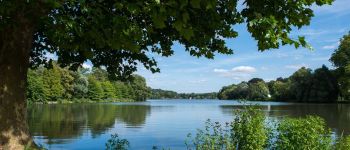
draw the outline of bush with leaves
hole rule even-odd
[[[190,144],[186,142],[188,149],[192,149],[193,148],[201,150],[222,150],[231,149],[254,150],[262,150],[268,147],[270,131],[265,122],[265,117],[260,110],[255,109],[252,107],[245,108],[236,112],[236,116],[233,122],[227,123],[223,126],[217,122],[213,123],[208,120],[204,130],[199,130],[195,137]],[[188,137],[191,138],[191,136]]]
[[[253,108],[255,107],[250,106],[236,112],[236,116],[234,120],[231,124],[231,127],[232,137],[238,149],[247,150],[261,150],[265,149],[268,145],[269,136],[269,132],[270,130],[265,122],[265,117],[261,110],[257,109]]]
[[[282,121],[278,126],[277,130],[278,134],[277,139],[275,146],[276,149],[307,149],[309,150],[314,149],[327,150],[331,149],[332,145],[331,131],[326,126],[325,122],[322,118],[314,116],[308,116],[305,118],[288,118]]]
[[[339,150],[349,150],[350,148],[350,136],[344,137],[343,135],[339,137],[336,142],[334,146],[334,149]]]
[[[111,138],[107,141],[106,146],[106,150],[127,150],[127,149],[129,146],[129,141],[125,139],[120,139],[118,135],[119,134],[115,134],[111,135]]]
[[[222,124],[218,122],[213,122],[209,119],[206,121],[204,129],[198,129],[195,137],[188,133],[187,139],[185,143],[188,150],[263,150],[267,149],[286,150],[350,150],[350,136],[345,137],[341,136],[337,139],[332,140],[331,131],[327,128],[323,119],[316,116],[308,116],[305,118],[286,118],[279,123],[275,124],[277,128],[274,128],[268,124],[262,111],[251,106],[245,106],[243,109],[236,112],[236,116],[233,122]],[[119,139],[117,135],[112,135],[112,137],[106,144],[108,150],[124,150],[129,146],[129,142],[124,139]],[[152,149],[159,149],[155,145]]]
[[[232,137],[231,139],[230,127],[229,123],[226,123],[224,127],[218,122],[213,123],[208,119],[205,124],[205,129],[203,130],[198,129],[198,133],[197,133],[195,138],[191,140],[191,134],[188,134],[188,139],[190,139],[186,141],[186,145],[188,150],[195,149],[211,150],[215,150],[234,149],[235,147]],[[189,141],[193,141],[190,144]]]

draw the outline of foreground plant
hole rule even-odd
[[[266,123],[265,122],[266,119],[264,114],[263,114],[261,110],[256,109],[252,107],[247,107],[246,109],[240,110],[236,112],[236,116],[234,120],[231,124],[231,128],[232,136],[234,143],[237,147],[237,149],[248,150],[262,150],[266,148],[268,146],[269,130]]]
[[[277,129],[278,134],[276,144],[276,149],[314,149],[318,149],[327,150],[332,149],[332,144],[331,131],[326,126],[325,122],[322,118],[314,116],[308,116],[305,118],[288,118],[282,121],[279,125]]]
[[[188,150],[195,149],[217,150],[230,149],[234,149],[234,142],[232,141],[230,127],[228,123],[227,123],[223,126],[218,122],[212,122],[208,119],[205,124],[205,128],[204,130],[198,129],[198,131],[195,138],[191,140],[191,134],[189,134],[187,138],[190,140],[185,142]]]
[[[305,150],[303,149],[312,150],[350,150],[350,136],[346,137],[341,136],[337,139],[332,139],[330,130],[326,125],[325,121],[321,118],[316,116],[308,116],[304,118],[286,118],[277,123],[267,124],[266,118],[262,111],[251,106],[249,106],[236,112],[236,116],[233,122],[229,123],[226,123],[224,127],[218,122],[212,123],[208,119],[204,130],[198,130],[198,132],[190,144],[186,142],[187,149],[206,150],[262,150],[266,149],[287,150]]]
[[[199,130],[195,137],[192,141],[192,143],[186,143],[188,149],[207,150],[229,150],[233,149],[252,150],[262,150],[268,147],[269,129],[265,123],[265,117],[260,110],[255,109],[251,107],[247,108],[236,112],[236,116],[233,122],[227,123],[223,126],[218,122],[212,123],[209,119],[206,123],[205,130]],[[191,138],[191,136],[188,137]]]
[[[111,138],[107,141],[106,146],[106,150],[127,150],[129,146],[129,141],[125,139],[120,139],[118,135],[119,134],[115,134],[111,135]]]
[[[343,135],[339,137],[336,142],[334,146],[334,149],[339,150],[350,150],[350,136],[344,137]]]
[[[271,124],[267,124],[267,119],[261,110],[249,106],[237,111],[233,122],[222,125],[218,122],[213,122],[208,119],[205,123],[205,128],[200,130],[199,128],[194,138],[191,134],[189,134],[185,143],[187,150],[263,150],[267,149],[278,150],[350,150],[350,136],[341,136],[336,139],[332,139],[330,129],[326,126],[325,122],[322,118],[315,116],[308,116],[304,118],[286,118],[280,122],[275,124],[276,128],[272,128]],[[121,139],[115,134],[108,142],[106,145],[108,150],[127,150],[129,143],[126,139]],[[157,147],[153,147],[153,149],[158,149]]]

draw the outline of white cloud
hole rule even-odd
[[[337,47],[333,45],[326,45],[321,48],[323,49],[335,49]]]
[[[333,50],[337,48],[340,43],[341,42],[338,42],[328,45],[323,46],[322,49]]]
[[[288,69],[292,69],[296,70],[301,68],[304,67],[308,68],[308,65],[304,64],[290,64],[292,65],[287,65],[284,67]]]
[[[225,73],[229,72],[229,70],[223,69],[214,69],[214,72],[219,73]]]
[[[256,72],[256,69],[254,67],[248,66],[237,66],[239,67],[235,67],[231,70],[234,72],[241,73],[251,73]]]
[[[231,69],[232,70],[222,69],[214,69],[213,71],[219,75],[220,76],[225,77],[232,78],[236,80],[242,80],[249,79],[251,75],[251,74],[256,72],[256,68],[249,66],[238,66]]]

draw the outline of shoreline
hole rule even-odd
[[[286,101],[270,100],[252,100],[236,99],[177,99],[167,98],[164,98],[160,99],[147,99],[150,100],[191,100],[196,101],[207,100],[211,100],[228,101],[233,101],[250,102],[280,102],[293,103],[310,104],[350,104],[350,101],[337,101],[331,102],[315,101],[310,102],[294,101]]]
[[[66,100],[51,101],[41,102],[28,102],[29,106],[31,104],[80,104],[87,103],[85,104],[94,103],[104,103],[121,102],[137,102],[136,100],[128,99],[124,99],[108,100],[100,100],[96,101],[88,99],[76,99],[68,100],[64,99]]]
[[[176,99],[168,98],[164,98],[162,99],[148,99],[145,101],[150,100],[170,100],[168,101],[185,100],[195,101],[210,100],[227,101],[231,101],[250,102],[283,102],[290,103],[309,104],[350,104],[350,101],[344,101],[326,102],[314,101],[310,102],[294,101],[286,101],[266,100],[238,100],[240,99],[235,100],[231,100],[215,99]],[[88,99],[76,99],[68,100],[64,99],[66,100],[51,101],[41,102],[28,102],[29,106],[31,104],[80,104],[87,103],[85,104],[96,103],[104,103],[123,102],[140,102],[135,100],[129,99],[125,99],[105,100],[100,100],[96,101]]]

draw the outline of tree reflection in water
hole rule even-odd
[[[68,142],[70,140],[79,138],[85,132],[90,131],[93,138],[97,137],[113,127],[116,122],[121,122],[125,124],[129,127],[136,127],[141,126],[145,123],[146,117],[149,113],[151,108],[147,105],[125,105],[103,104],[69,104],[65,105],[59,104],[42,105],[38,104],[39,105],[32,105],[28,110],[28,121],[31,133],[34,136],[38,135],[43,136],[48,140],[47,144],[59,144]]]

